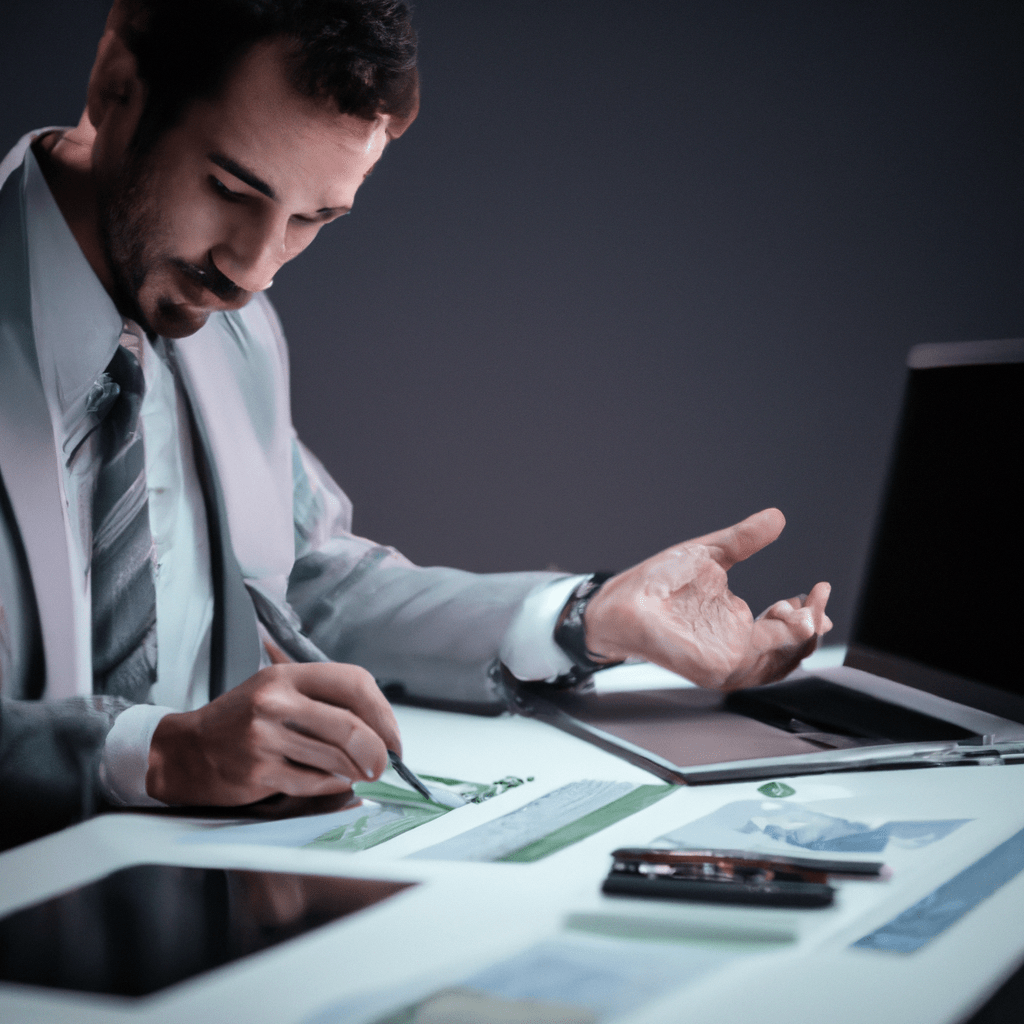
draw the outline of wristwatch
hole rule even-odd
[[[573,662],[573,668],[560,678],[570,684],[589,678],[595,671],[621,664],[623,661],[605,662],[595,661],[592,653],[587,649],[584,616],[588,603],[604,582],[616,574],[611,572],[597,572],[590,575],[576,587],[561,611],[554,632],[554,640]]]

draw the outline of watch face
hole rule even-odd
[[[409,887],[409,883],[261,871],[209,869],[149,864],[130,867],[0,919],[0,981],[129,997],[145,996],[311,931],[381,901]]]

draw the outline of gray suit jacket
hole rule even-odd
[[[242,312],[214,315],[202,331],[175,344],[179,374],[190,397],[210,530],[216,608],[211,663],[211,699],[256,671],[259,653],[252,593],[265,600],[332,659],[364,665],[384,684],[424,702],[475,711],[500,710],[504,703],[490,672],[506,629],[526,592],[553,574],[539,573],[476,575],[452,569],[415,567],[395,551],[351,534],[349,501],[295,436],[289,409],[287,350],[275,314],[264,297],[257,297]],[[61,472],[35,350],[21,166],[0,183],[0,688],[0,827],[10,836],[46,830],[87,813],[95,803],[94,773],[106,736],[124,701],[91,693],[88,616],[72,580],[59,481]]]

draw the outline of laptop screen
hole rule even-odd
[[[1024,340],[917,346],[908,359],[910,369],[890,473],[879,516],[846,663],[1022,723],[1024,714],[1024,516],[1018,488],[1024,475]]]

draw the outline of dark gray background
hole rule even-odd
[[[846,637],[898,410],[906,350],[920,341],[1016,336],[1024,332],[1024,3],[992,2],[787,0],[579,2],[575,0],[423,0],[418,9],[424,112],[367,183],[353,215],[331,228],[277,280],[272,294],[292,343],[294,416],[301,434],[354,498],[357,531],[397,546],[417,561],[483,570],[623,567],[667,545],[775,504],[790,524],[779,543],[734,573],[734,588],[758,608],[825,578],[833,581],[834,640]],[[5,0],[0,18],[0,144],[5,149],[30,127],[76,121],[106,6],[101,0]]]

